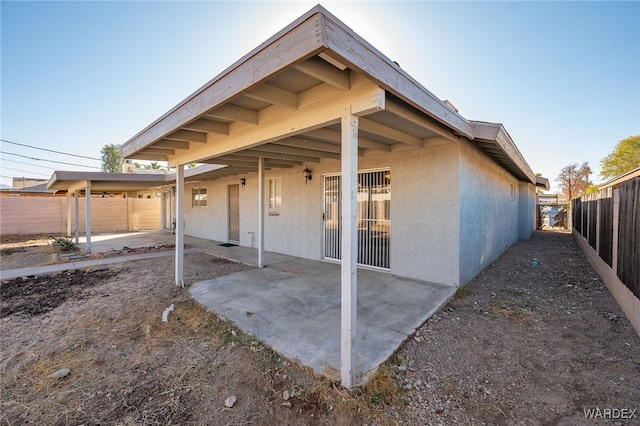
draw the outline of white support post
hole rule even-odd
[[[166,193],[164,189],[165,188],[160,188],[161,194],[161,201],[160,199],[161,207],[161,223],[160,230],[166,230]]]
[[[67,203],[66,204],[66,210],[67,216],[66,221],[67,219],[66,226],[66,234],[67,238],[71,238],[73,234],[72,233],[72,205],[72,201],[71,196],[68,192],[66,199]]]
[[[177,165],[176,170],[176,207],[175,252],[175,282],[177,286],[184,287],[184,221],[184,165]]]
[[[75,190],[74,192],[74,196],[75,218],[75,223],[74,240],[76,245],[79,244],[79,233],[80,225],[79,204],[79,190]]]
[[[342,181],[341,185],[342,219],[341,264],[341,382],[344,387],[349,388],[355,386],[356,368],[355,362],[357,326],[357,204],[358,130],[358,118],[352,114],[351,107],[345,110],[341,122],[341,163]]]
[[[259,156],[258,161],[258,234],[258,268],[264,268],[264,158]]]
[[[85,205],[86,237],[86,245],[85,249],[86,253],[91,253],[91,187],[89,183],[85,188]]]

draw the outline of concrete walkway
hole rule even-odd
[[[307,260],[275,253],[265,252],[265,268],[248,270],[197,283],[191,286],[190,291],[194,299],[215,313],[230,320],[243,330],[255,336],[286,357],[312,369],[318,374],[336,381],[340,380],[340,264]],[[356,372],[358,383],[365,383],[370,373],[395,352],[408,336],[452,298],[457,288],[397,277],[385,272],[358,269]],[[122,234],[98,235],[92,237],[93,253],[120,250],[124,247],[147,247],[175,243],[175,235],[160,230]],[[0,271],[0,279],[6,280],[23,276],[50,274],[66,270],[92,267],[133,260],[174,256],[175,251],[167,251],[89,260],[4,271]],[[238,246],[224,247],[220,242],[185,236],[186,253],[198,251],[255,266],[257,262],[257,249]]]

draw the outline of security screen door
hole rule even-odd
[[[390,204],[391,194],[390,171],[386,170],[359,172],[358,174],[357,218],[358,240],[358,264],[389,269],[390,235]],[[340,190],[341,178],[338,174],[324,177],[324,257],[328,259],[341,259],[341,207]]]
[[[240,223],[239,200],[239,184],[228,185],[229,197],[229,223],[228,230],[229,228],[228,237],[229,241],[238,242],[240,239]]]

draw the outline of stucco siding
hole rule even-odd
[[[521,181],[519,181],[519,239],[525,240],[530,238],[535,228],[536,200],[536,192],[535,187],[532,183]]]
[[[459,285],[465,285],[485,267],[493,261],[519,237],[519,201],[520,193],[518,180],[470,143],[461,141],[460,170],[460,280]]]
[[[391,175],[391,227],[390,272],[396,275],[451,285],[459,284],[458,244],[459,238],[458,215],[458,173],[459,149],[456,144],[448,143],[429,147],[413,149],[392,153],[359,157],[359,171],[389,168]],[[265,250],[316,260],[323,259],[323,184],[325,175],[340,173],[340,161],[326,161],[287,169],[266,170],[264,175]],[[228,240],[228,184],[239,184],[241,178],[246,178],[246,185],[240,188],[240,244],[244,246],[256,246],[258,229],[257,206],[258,185],[256,172],[186,185],[185,195],[185,234],[220,241]],[[269,179],[281,179],[282,203],[281,208],[269,209]],[[191,207],[191,188],[206,187],[208,196],[207,207]],[[313,179],[306,183],[301,170],[306,166],[312,170]]]

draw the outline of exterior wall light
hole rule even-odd
[[[311,170],[307,169],[309,168],[305,166],[305,168],[302,172],[305,179],[305,184],[309,183],[307,182],[311,180],[312,180],[312,174]]]
[[[241,178],[240,181],[242,187],[244,187],[246,184],[246,178]]]

